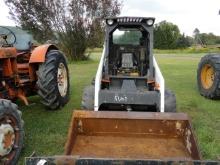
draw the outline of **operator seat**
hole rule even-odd
[[[133,60],[134,56],[133,58],[133,53],[122,53],[121,67],[123,68],[130,69],[134,67],[134,62]]]

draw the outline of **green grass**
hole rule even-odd
[[[207,47],[203,48],[204,47],[200,48],[190,47],[189,48],[181,49],[174,49],[164,50],[156,49],[152,50],[155,52],[153,53],[160,54],[172,54],[170,53],[177,54],[191,54],[206,53],[206,54],[209,53],[220,53],[220,49],[218,48]]]
[[[187,113],[191,116],[196,135],[197,135],[199,144],[203,158],[208,159],[219,159],[220,155],[220,101],[215,101],[206,99],[199,95],[196,84],[196,73],[197,65],[202,55],[203,54],[179,54],[178,56],[174,55],[163,55],[161,54],[156,56],[166,81],[166,86],[175,92],[177,97],[178,111]],[[84,86],[89,84],[94,76],[98,65],[99,53],[92,53],[92,60],[80,62],[76,62],[69,64],[71,87],[71,94],[69,103],[61,110],[55,111],[46,111],[40,103],[40,98],[37,96],[30,98],[31,106],[23,106],[23,104],[19,102],[19,106],[23,113],[23,118],[25,122],[25,147],[21,155],[19,163],[22,164],[25,156],[30,156],[35,151],[37,155],[58,155],[63,153],[68,130],[72,113],[74,109],[80,109],[81,99],[82,93]]]
[[[199,47],[191,46],[193,47],[189,47],[184,49],[169,49],[167,50],[155,49],[152,51],[156,54],[181,54],[179,55],[184,54],[198,54],[205,53],[203,54],[212,53],[220,53],[220,48],[212,47]],[[93,52],[98,53],[102,52],[102,48],[96,48],[92,49],[87,49],[87,53],[89,53]]]

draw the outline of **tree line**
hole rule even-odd
[[[200,33],[199,29],[197,27],[193,32],[193,37],[187,36],[183,33],[184,34],[181,34],[179,29],[178,26],[172,23],[164,21],[161,22],[155,25],[154,30],[154,48],[161,49],[173,49],[186,48],[195,45],[199,45],[203,47],[205,47],[208,45],[213,45],[220,44],[220,36],[217,36],[212,33]]]
[[[102,47],[104,40],[104,18],[109,17],[113,17],[119,15],[122,7],[122,0],[36,0],[32,1],[28,0],[4,0],[9,9],[11,18],[15,21],[18,26],[25,30],[30,31],[34,38],[40,43],[44,43],[48,41],[56,43],[67,56],[71,60],[82,60],[87,59],[85,52],[87,48]],[[186,48],[195,44],[205,45],[214,44],[220,44],[220,37],[213,34],[200,33],[197,27],[194,31],[194,36],[192,37],[181,34],[177,25],[166,21],[163,21],[154,25],[154,48],[161,49],[171,49]],[[136,37],[135,34],[127,34],[126,42],[130,41],[129,37]]]

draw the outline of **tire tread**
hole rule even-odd
[[[38,77],[37,85],[38,87],[38,94],[42,99],[41,103],[45,106],[50,110],[55,110],[65,105],[67,102],[69,98],[69,75],[68,78],[68,85],[67,98],[65,101],[61,101],[58,89],[56,88],[54,84],[57,84],[57,80],[56,76],[57,72],[57,66],[56,64],[60,57],[61,58],[64,60],[66,66],[66,60],[62,53],[58,50],[51,50],[47,53],[46,57],[46,61],[42,64],[41,64],[37,73]],[[68,68],[66,68],[67,70],[67,75],[68,73]]]
[[[200,94],[205,97],[211,99],[220,99],[220,55],[218,54],[208,54],[201,58],[201,59],[198,65],[197,72],[197,83]],[[201,73],[201,71],[204,65],[208,63],[214,68],[215,72],[215,77],[213,85],[210,89],[207,89],[203,88],[200,75]]]

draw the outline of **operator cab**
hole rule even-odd
[[[151,17],[143,18],[145,17],[118,17],[114,18],[106,18],[106,30],[105,47],[100,66],[103,62],[102,70],[97,70],[96,80],[101,80],[100,89],[97,96],[98,104],[94,106],[99,110],[120,110],[157,111],[160,106],[160,92],[155,86],[155,78],[153,60],[153,24],[155,19]],[[103,74],[99,77],[99,73]]]
[[[148,50],[149,42],[148,32],[145,30],[140,26],[130,26],[126,25],[126,26],[121,25],[116,28],[113,32],[109,34],[109,68],[109,74],[115,76],[128,76],[132,77],[143,76],[147,76],[149,65],[147,65],[149,62],[149,54]]]

